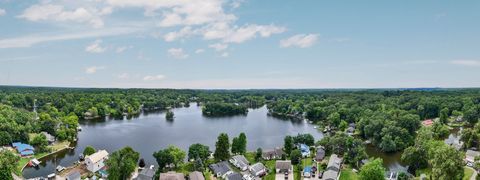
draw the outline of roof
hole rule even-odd
[[[81,175],[79,171],[74,171],[70,173],[69,173],[66,178],[70,180],[72,180],[81,179]]]
[[[136,179],[137,180],[152,180],[153,176],[154,177],[156,169],[144,168],[146,169],[141,170],[138,175]]]
[[[94,163],[98,162],[103,159],[109,155],[107,151],[105,150],[100,150],[95,153],[86,157],[85,159],[87,160],[88,159]]]
[[[189,175],[189,179],[192,180],[205,180],[205,179],[202,173],[198,171],[193,171],[195,172],[190,172]]]
[[[278,169],[283,170],[287,170],[291,168],[291,161],[289,160],[283,160],[281,161],[276,161],[275,168]]]
[[[214,164],[209,165],[209,168],[213,170],[212,171],[216,174],[220,174],[223,175],[228,172],[232,170],[231,169],[227,162],[225,161],[224,161]]]
[[[240,162],[246,165],[250,164],[249,163],[247,159],[242,155],[236,155],[231,158],[235,160],[237,160],[235,161]]]
[[[252,173],[256,173],[264,170],[265,168],[265,167],[262,163],[258,162],[260,163],[252,164],[254,165],[250,166],[250,169]]]
[[[11,146],[15,147],[15,148],[22,156],[29,155],[35,154],[34,153],[35,148],[32,146],[28,144],[25,144],[20,142],[16,142],[11,144],[13,145]]]
[[[282,156],[284,154],[285,154],[282,148],[276,147],[278,148],[276,148],[272,150],[267,150],[262,153],[262,156],[268,158],[272,158],[276,157],[278,158]]]
[[[160,173],[160,178],[158,179],[163,180],[185,180],[185,178],[183,174],[184,173],[179,173],[172,171],[165,173]]]
[[[243,180],[243,178],[241,174],[239,173],[238,173],[234,172],[236,173],[232,173],[226,176],[228,177],[225,179],[232,180]]]
[[[434,121],[432,119],[429,119],[422,121],[422,125],[425,126],[429,126],[433,125]]]
[[[47,140],[47,141],[51,142],[55,141],[55,137],[50,134],[46,132],[41,132],[41,134],[44,134]]]
[[[332,179],[336,179],[339,173],[340,169],[340,167],[342,159],[337,156],[336,154],[332,154],[330,157],[327,167],[327,169],[323,175],[323,179],[327,180]]]
[[[473,162],[474,161],[476,156],[480,156],[480,152],[478,151],[471,150],[467,150],[466,153],[466,159]]]
[[[325,150],[322,148],[318,148],[316,152],[316,157],[317,161],[319,159],[324,159],[325,155]]]

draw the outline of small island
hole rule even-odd
[[[174,118],[174,113],[173,112],[169,110],[170,111],[167,111],[165,116],[166,120],[173,120]]]
[[[244,115],[248,113],[248,110],[246,106],[240,104],[234,103],[213,102],[209,102],[204,105],[202,109],[202,114],[206,116],[223,116],[240,115]]]

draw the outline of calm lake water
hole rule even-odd
[[[137,117],[130,119],[88,120],[90,121],[83,120],[79,122],[83,130],[78,134],[78,141],[73,150],[68,150],[51,156],[41,160],[42,164],[37,168],[26,168],[23,173],[24,177],[29,178],[42,176],[45,177],[49,174],[55,172],[55,167],[59,165],[67,167],[71,165],[78,160],[78,156],[88,144],[98,149],[105,149],[110,153],[125,146],[130,146],[140,153],[142,159],[143,157],[147,164],[157,164],[152,155],[154,151],[157,151],[170,145],[175,145],[185,150],[193,143],[200,143],[208,145],[213,152],[215,141],[220,132],[227,132],[231,140],[233,136],[237,136],[242,132],[246,133],[248,140],[248,150],[255,150],[260,147],[264,149],[270,149],[279,146],[283,146],[283,140],[286,135],[295,135],[299,133],[311,133],[318,141],[323,136],[322,133],[313,128],[313,125],[300,121],[285,120],[273,117],[267,115],[268,109],[264,106],[257,109],[250,109],[248,115],[214,118],[202,116],[201,109],[196,104],[192,103],[190,107],[173,109],[176,118],[172,121],[166,121],[164,112],[145,113]]]

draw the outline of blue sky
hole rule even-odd
[[[81,1],[51,0],[29,1],[0,0],[0,84],[13,85],[79,87],[156,88],[246,89],[253,88],[395,88],[418,87],[480,87],[480,1],[380,1],[329,1],[307,0],[298,1],[254,0],[87,0]]]

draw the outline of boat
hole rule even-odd
[[[52,173],[47,176],[48,179],[52,179],[56,177],[56,174],[54,173]]]
[[[39,165],[40,163],[40,161],[35,158],[33,159],[29,162],[29,164],[30,166],[35,167]]]
[[[79,125],[77,128],[77,131],[82,131],[82,129]]]
[[[314,129],[317,129],[318,127],[319,126],[314,126]]]
[[[59,166],[56,167],[57,172],[61,172],[61,171],[65,170],[65,167],[59,165]]]

